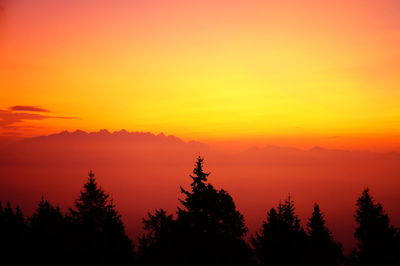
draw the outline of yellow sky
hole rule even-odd
[[[163,132],[184,138],[207,141],[226,140],[244,140],[252,142],[285,144],[297,146],[326,145],[334,147],[400,148],[400,22],[398,1],[310,1],[210,1],[154,1],[96,1],[26,0],[16,1],[2,0],[0,4],[0,110],[9,118],[11,105],[39,106],[52,111],[49,116],[73,117],[78,119],[44,118],[40,120],[24,119],[18,122],[0,123],[0,132],[10,135],[17,133],[27,136],[51,133],[66,129],[96,130],[100,129]]]

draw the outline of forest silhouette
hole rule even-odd
[[[310,210],[310,216],[304,227],[297,215],[294,201],[290,196],[275,207],[266,212],[265,220],[256,234],[250,237],[250,241],[245,240],[247,229],[243,215],[238,211],[231,195],[223,189],[217,189],[209,181],[210,174],[203,169],[204,159],[199,156],[195,162],[189,190],[180,187],[181,195],[176,213],[169,213],[163,209],[157,209],[153,212],[149,212],[143,219],[144,234],[139,238],[135,246],[126,234],[124,224],[113,200],[99,185],[91,170],[86,181],[72,208],[65,212],[45,199],[40,199],[36,211],[29,217],[24,216],[19,206],[14,206],[9,202],[0,205],[0,251],[1,265],[269,265],[273,266],[288,265],[332,266],[336,265],[363,266],[393,266],[400,265],[400,230],[391,225],[388,215],[380,203],[376,202],[368,189],[364,189],[355,203],[357,208],[354,218],[357,223],[354,233],[358,246],[349,254],[344,254],[341,244],[335,240],[326,223],[325,217],[317,202]]]

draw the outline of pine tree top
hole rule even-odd
[[[96,179],[94,174],[91,170],[88,175],[88,178],[86,183],[84,184],[83,189],[80,193],[80,197],[76,200],[75,205],[77,209],[86,208],[100,207],[106,204],[108,200],[109,196],[109,194],[105,193],[102,189],[102,188],[97,185]]]
[[[117,211],[112,199],[110,199],[110,195],[105,192],[102,188],[98,186],[94,175],[92,171],[89,171],[87,182],[83,185],[83,189],[78,197],[75,202],[75,209],[70,210],[73,217],[78,220],[82,224],[90,224],[97,227],[102,228],[108,224],[113,224],[118,226],[122,228],[122,223],[120,214]]]
[[[322,228],[324,227],[326,222],[325,221],[324,215],[321,212],[319,205],[315,203],[313,208],[313,212],[312,215],[309,219],[308,226],[311,228]]]
[[[395,230],[390,224],[389,216],[385,211],[380,203],[375,202],[374,198],[370,194],[368,188],[363,191],[361,196],[358,199],[356,204],[358,208],[354,216],[359,226],[356,230],[355,235],[357,237],[366,236],[366,233],[360,233],[364,230],[368,230],[370,232],[375,231],[375,234],[387,235],[392,235]]]
[[[204,158],[203,158],[199,156],[198,157],[195,163],[195,167],[193,171],[193,175],[190,175],[193,181],[191,184],[191,185],[194,189],[198,189],[206,187],[205,186],[205,182],[207,182],[207,177],[211,174],[209,173],[205,173],[203,169],[203,166]]]
[[[374,199],[370,194],[368,188],[366,188],[362,193],[362,194],[358,199],[356,204],[358,208],[356,212],[355,217],[357,222],[362,222],[360,221],[365,220],[363,221],[379,219],[384,224],[388,224],[389,220],[388,216],[380,203],[376,203]]]
[[[293,226],[298,230],[300,230],[300,221],[298,217],[295,212],[295,207],[294,202],[291,197],[290,195],[289,195],[286,200],[278,205],[278,213],[282,220],[288,224],[289,225]]]
[[[315,203],[313,209],[312,215],[311,216],[308,220],[307,227],[308,225],[308,232],[311,237],[322,239],[330,240],[331,238],[331,233],[325,224],[326,224],[325,218],[323,214],[320,209],[319,205]]]

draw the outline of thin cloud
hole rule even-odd
[[[37,113],[21,112],[20,109],[18,111],[10,110],[4,110],[0,109],[0,129],[10,129],[15,128],[15,129],[23,127],[29,127],[30,125],[28,124],[18,125],[18,123],[33,121],[36,121],[48,119],[78,119],[75,117],[53,116]],[[33,112],[37,112],[39,111],[35,111]],[[47,109],[42,109],[45,110]]]
[[[20,111],[37,112],[44,112],[48,113],[51,112],[50,110],[42,108],[38,106],[11,106],[9,109],[9,110],[14,111]]]

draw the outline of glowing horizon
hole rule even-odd
[[[400,78],[400,20],[397,15],[400,10],[400,4],[394,0],[376,1],[287,1],[132,1],[70,1],[30,0],[14,1],[2,0],[0,4],[0,75],[1,83],[0,122],[0,136],[32,136],[78,129],[93,131],[99,129],[160,132],[175,135],[186,140],[193,139],[210,143],[232,141],[261,144],[276,144],[300,147],[323,146],[334,148],[351,148],[400,150]],[[51,111],[25,110],[10,110],[14,106],[31,106]],[[24,115],[15,121],[15,113],[39,114],[46,117]]]

